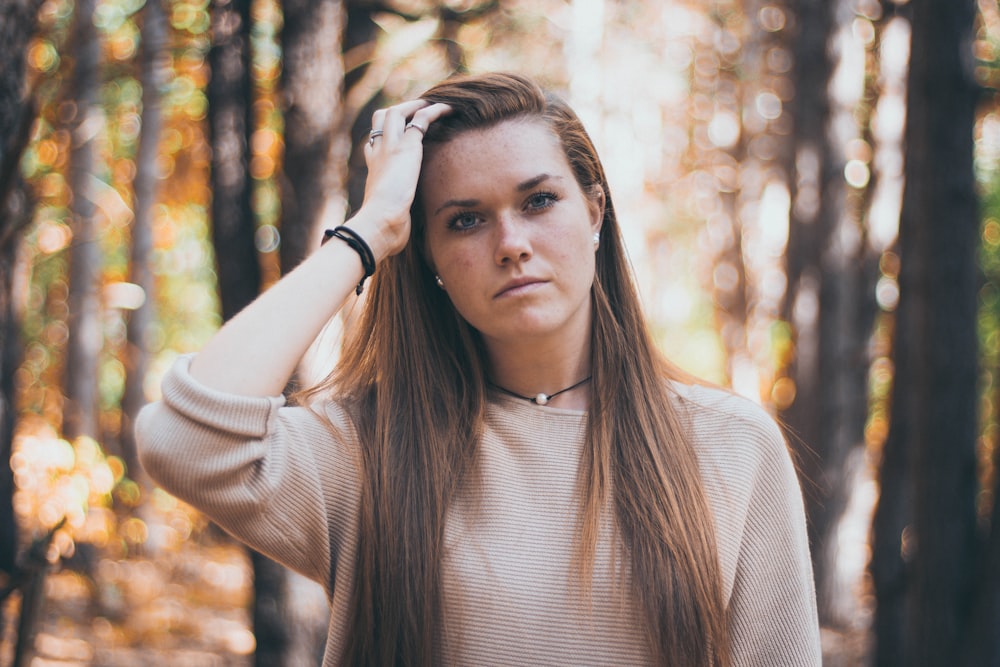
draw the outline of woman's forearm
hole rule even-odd
[[[273,396],[281,393],[307,350],[325,326],[352,294],[364,273],[359,254],[340,239],[332,239],[226,323],[195,357],[191,366],[191,375],[206,386],[229,393],[250,396]],[[381,258],[385,253],[372,223],[363,214],[346,224],[370,241],[375,258]]]
[[[193,378],[213,389],[246,396],[272,396],[281,393],[308,348],[353,291],[365,272],[359,253],[341,239],[332,239],[223,326],[192,362],[190,371]],[[376,265],[383,257],[402,251],[410,236],[409,208],[413,200],[423,156],[422,135],[433,121],[451,110],[447,105],[414,100],[375,113],[373,117],[374,136],[365,149],[368,171],[364,202],[358,214],[346,223],[369,245]]]

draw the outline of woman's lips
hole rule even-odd
[[[508,296],[513,296],[530,291],[544,284],[545,281],[537,278],[520,278],[511,281],[506,284],[499,290],[495,296],[497,298]]]

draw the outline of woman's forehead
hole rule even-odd
[[[483,172],[498,174],[502,172],[536,171],[544,166],[544,170],[564,170],[569,168],[561,143],[552,129],[541,119],[519,119],[502,122],[488,128],[469,130],[461,133],[444,143],[431,145],[426,151],[422,180],[432,179],[443,172],[447,172],[450,179],[460,179]]]

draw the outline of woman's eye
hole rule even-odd
[[[526,202],[527,208],[535,211],[545,209],[551,206],[556,202],[558,198],[555,194],[548,192],[539,192],[531,195]]]
[[[480,219],[476,213],[470,212],[461,212],[449,219],[448,228],[462,231],[473,228],[479,223]]]

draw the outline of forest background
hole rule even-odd
[[[0,665],[317,665],[325,634],[326,608],[320,589],[238,546],[193,510],[151,485],[137,464],[130,428],[138,408],[158,396],[160,376],[178,355],[196,350],[217,327],[317,245],[321,228],[334,226],[359,205],[364,174],[361,150],[373,109],[407,99],[454,71],[514,70],[528,73],[568,98],[591,132],[606,166],[654,335],[679,365],[761,402],[784,422],[804,481],[827,665],[1000,665],[1000,424],[1000,10],[991,0],[452,0],[3,0],[0,14],[0,459]],[[319,353],[300,372],[304,382],[332,362]]]

